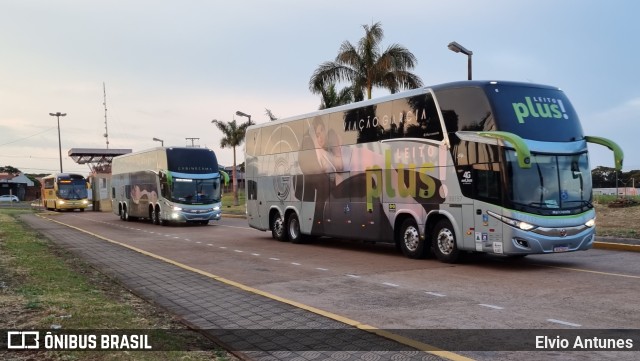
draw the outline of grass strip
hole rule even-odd
[[[61,249],[37,233],[25,227],[15,217],[30,211],[2,210],[0,214],[0,329],[13,330],[42,330],[46,329],[89,330],[150,330],[154,341],[173,349],[195,349],[207,351],[10,351],[0,350],[0,360],[24,360],[35,359],[58,360],[225,360],[234,358],[195,331],[190,331],[177,319],[137,297],[69,252]],[[181,332],[164,332],[170,330],[181,330]]]

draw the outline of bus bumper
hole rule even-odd
[[[509,255],[539,254],[558,253],[587,250],[593,247],[593,243],[595,239],[595,228],[589,228],[581,232],[571,235],[566,235],[567,231],[563,228],[554,229],[553,232],[558,234],[558,236],[549,236],[529,231],[525,231],[509,227],[505,227],[505,231],[511,234],[505,234],[502,250],[504,254]]]
[[[221,220],[221,212],[222,211],[218,210],[202,212],[204,211],[172,211],[169,215],[169,220],[173,222],[205,222],[213,220]]]

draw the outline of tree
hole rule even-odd
[[[384,35],[381,23],[378,22],[370,26],[364,24],[365,36],[360,39],[356,47],[348,41],[343,42],[334,61],[328,61],[321,64],[314,72],[309,82],[309,88],[312,92],[317,91],[318,87],[327,84],[335,84],[341,81],[351,82],[353,94],[356,101],[363,100],[366,91],[367,99],[371,99],[372,87],[379,87],[384,88],[394,93],[401,89],[412,89],[422,86],[422,81],[418,76],[410,72],[415,66],[417,61],[414,55],[402,45],[393,44],[381,53],[380,43]]]
[[[272,112],[270,109],[265,108],[266,113],[265,113],[270,119],[270,121],[274,121],[278,119]]]
[[[22,172],[18,169],[12,166],[3,166],[1,167],[0,168],[0,172],[5,173],[17,175],[21,173]]]
[[[591,171],[592,179],[592,184],[594,188],[610,188],[615,187],[616,176],[615,169],[609,167],[599,166]]]
[[[354,99],[353,88],[351,87],[345,87],[339,92],[336,91],[336,85],[333,83],[324,84],[326,83],[319,83],[311,92],[321,95],[321,102],[319,108],[320,110],[335,107],[337,106],[351,103]]]
[[[250,120],[240,125],[237,124],[235,119],[227,123],[214,119],[212,121],[223,134],[225,136],[220,140],[220,145],[222,148],[231,147],[233,148],[233,161],[232,180],[234,199],[234,205],[238,206],[239,204],[237,184],[236,159],[236,147],[240,145],[244,140],[246,133],[246,129],[253,124]]]

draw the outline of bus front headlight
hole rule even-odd
[[[595,225],[595,218],[589,220],[585,223],[585,227],[586,226],[590,228],[594,227]]]
[[[534,229],[538,227],[536,226],[531,224],[523,221],[521,221],[500,215],[496,213],[487,210],[487,214],[513,227],[518,228],[525,231],[529,231]]]
[[[177,206],[174,206],[173,209],[173,211],[182,211],[182,208]]]

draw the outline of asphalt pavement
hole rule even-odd
[[[103,273],[116,280],[135,294],[177,316],[192,328],[199,330],[220,345],[242,359],[253,360],[324,360],[328,359],[349,360],[469,360],[462,355],[434,349],[428,344],[410,341],[360,323],[267,294],[243,285],[208,274],[139,250],[133,249],[35,214],[21,215],[21,220],[56,244],[66,249]],[[630,239],[617,239],[598,237],[593,247],[626,251],[640,251],[640,240]]]
[[[350,320],[324,314],[291,302],[267,296],[231,281],[221,280],[193,269],[123,246],[34,214],[21,215],[22,221],[56,244],[66,249],[103,273],[116,280],[135,294],[177,316],[191,327],[199,330],[220,345],[242,359],[255,360],[439,360],[447,359],[466,360],[463,356],[443,351],[429,351],[431,346],[417,342],[405,342],[394,335],[379,335],[386,332]]]

